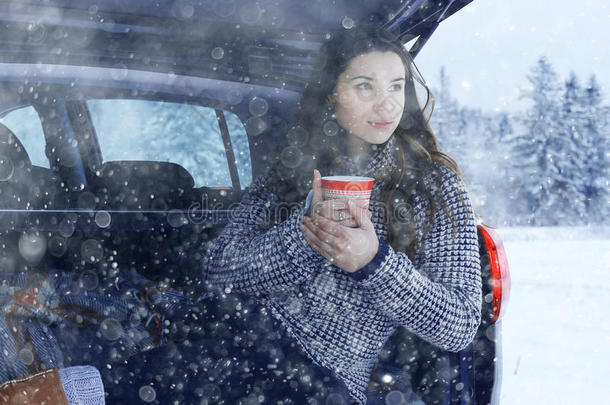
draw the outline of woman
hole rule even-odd
[[[407,52],[391,35],[377,28],[369,26],[336,32],[321,48],[319,70],[305,90],[295,122],[287,136],[291,147],[303,151],[296,161],[280,158],[269,174],[256,180],[235,212],[231,222],[209,248],[204,267],[204,276],[211,286],[256,298],[263,309],[271,311],[280,326],[314,364],[345,387],[353,401],[364,403],[371,370],[384,343],[399,326],[446,350],[458,351],[471,343],[480,322],[481,286],[479,257],[474,214],[455,162],[437,149],[436,141],[417,99],[415,80],[423,85]],[[343,201],[321,201],[320,173],[327,175],[357,175],[375,177],[369,209]],[[301,208],[310,191],[311,205]]]

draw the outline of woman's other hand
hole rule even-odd
[[[350,273],[359,270],[373,259],[379,248],[379,242],[372,222],[367,214],[368,210],[358,207],[353,201],[348,200],[347,206],[350,216],[355,220],[357,227],[351,228],[340,224],[323,216],[313,213],[311,218],[303,216],[302,230],[306,236],[311,247],[335,265]]]
[[[313,191],[311,205],[311,214],[316,214],[333,221],[344,226],[354,228],[358,227],[358,224],[351,214],[348,208],[346,199],[341,199],[323,200],[322,195],[322,191],[321,176],[318,170],[314,170]],[[355,200],[355,205],[365,210],[366,214],[369,218],[372,216],[371,212],[365,208],[367,202],[360,200]]]

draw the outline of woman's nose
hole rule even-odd
[[[379,99],[374,108],[379,112],[392,113],[398,108],[398,103],[393,99],[391,95],[387,94],[381,94]]]

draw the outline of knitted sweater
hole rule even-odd
[[[381,241],[379,251],[371,263],[355,273],[348,273],[332,264],[310,247],[300,227],[304,209],[297,209],[283,222],[273,227],[269,225],[271,216],[281,207],[274,187],[260,187],[267,180],[264,176],[256,180],[234,213],[231,222],[209,248],[204,264],[204,278],[213,286],[229,291],[256,295],[284,325],[316,363],[332,370],[345,384],[356,401],[366,403],[365,393],[371,371],[384,344],[395,329],[401,326],[445,350],[458,351],[471,343],[480,322],[481,282],[478,245],[474,215],[467,192],[461,179],[448,169],[441,169],[443,173],[442,191],[455,225],[443,210],[439,210],[430,228],[426,199],[415,197],[412,204],[419,247],[412,262],[403,252],[396,252],[384,242],[388,232],[384,219],[385,202],[380,197],[385,180],[375,181],[369,207],[376,232]],[[364,173],[359,173],[349,158],[345,158],[349,173],[342,173],[338,168],[332,174],[375,175],[384,170],[396,168],[392,138],[374,153]],[[425,182],[432,182],[432,176],[427,176]]]

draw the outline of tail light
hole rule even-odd
[[[490,280],[492,299],[492,317],[491,322],[494,323],[501,319],[505,311],[510,294],[510,287],[511,283],[508,263],[502,241],[498,234],[493,229],[481,223],[478,227],[483,239],[489,262],[490,268]]]

